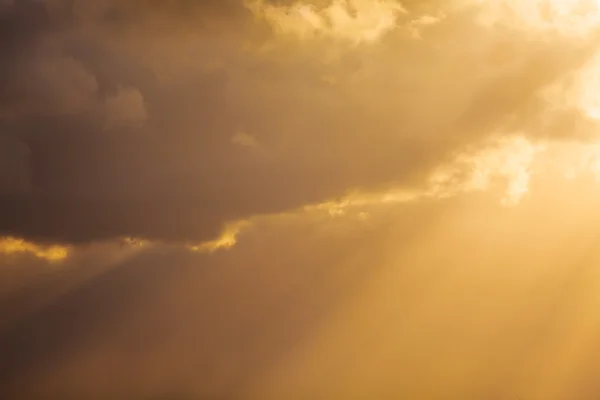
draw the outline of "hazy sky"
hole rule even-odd
[[[600,397],[597,366],[600,361],[600,250],[600,213],[600,1],[581,0],[0,0],[0,399],[50,399],[338,399],[591,400]]]

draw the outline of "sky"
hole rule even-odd
[[[246,400],[363,399],[566,400],[599,398],[600,256],[600,98],[600,1],[589,0],[0,0],[0,398],[10,400],[61,398],[98,400],[219,399]]]

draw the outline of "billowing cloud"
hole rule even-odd
[[[440,166],[452,162],[456,155],[497,136],[519,134],[534,143],[542,138],[590,137],[594,124],[576,103],[557,106],[548,90],[571,90],[571,78],[589,61],[596,48],[595,9],[583,14],[578,8],[554,8],[535,14],[510,1],[511,15],[486,3],[469,1],[453,4],[435,1],[416,4],[391,1],[275,2],[264,1],[170,2],[93,0],[69,2],[57,0],[50,2],[20,2],[5,7],[2,16],[2,67],[7,73],[0,107],[7,130],[31,150],[27,160],[32,190],[1,195],[0,232],[24,239],[73,243],[128,237],[173,242],[198,243],[214,240],[228,223],[261,215],[276,214],[335,199],[354,192],[421,187]],[[579,21],[586,31],[566,32],[565,28]],[[248,143],[260,143],[260,151],[247,151]],[[240,135],[240,127],[252,134],[252,141]],[[524,21],[508,18],[516,12]]]
[[[265,20],[277,33],[282,34],[296,35],[303,39],[323,37],[349,41],[356,44],[375,41],[396,27],[398,14],[407,12],[399,2],[394,0],[367,1],[361,0],[336,0],[323,7],[318,7],[314,4],[299,1],[288,4],[273,4],[269,2],[248,0],[246,3],[256,16]]]
[[[125,127],[126,128],[140,128],[144,123],[147,117],[147,112],[145,108],[143,96],[136,88],[124,88],[120,87],[117,92],[106,99],[105,110],[106,108],[106,126],[108,129]]]
[[[29,191],[31,187],[30,167],[29,160],[30,152],[27,145],[8,134],[0,134],[0,191],[7,193],[23,193]]]

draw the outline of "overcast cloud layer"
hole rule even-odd
[[[294,2],[172,1],[11,1],[1,8],[0,38],[2,163],[0,232],[39,241],[73,243],[129,236],[168,241],[202,241],[216,236],[226,222],[256,215],[275,213],[341,196],[350,191],[419,184],[424,174],[462,148],[492,135],[521,131],[532,137],[586,135],[586,117],[574,109],[552,110],[540,91],[583,65],[595,47],[594,34],[575,38],[557,31],[534,33],[484,21],[486,6],[470,1],[461,6],[439,1],[397,3],[383,0],[368,7],[358,0],[352,10],[322,2],[320,8],[281,10]],[[330,19],[314,20],[322,9]],[[357,24],[343,17],[355,15]]]

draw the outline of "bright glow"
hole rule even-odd
[[[583,110],[586,115],[592,119],[600,121],[600,52],[597,52],[593,58],[589,61],[579,73],[571,95],[575,100],[575,107]]]
[[[471,0],[467,2],[481,8],[478,21],[486,26],[506,26],[523,30],[533,33],[553,33],[568,36],[578,37],[587,36],[597,29],[600,18],[600,3],[596,0],[498,0],[494,1],[484,0]]]
[[[219,250],[232,248],[237,242],[237,238],[241,231],[249,225],[250,221],[237,221],[239,222],[232,223],[225,227],[221,235],[217,238],[213,240],[202,243],[197,245],[187,247],[190,251],[204,253],[212,253]]]
[[[501,178],[507,181],[505,193],[501,200],[503,205],[516,205],[529,190],[530,169],[536,156],[544,150],[543,146],[533,144],[521,136],[503,138],[494,146],[476,153],[463,155],[458,158],[457,163],[468,166],[469,172],[465,181],[461,184],[460,191],[466,192],[473,191],[483,191],[489,188],[494,178]]]
[[[149,241],[134,238],[130,237],[126,237],[122,239],[122,244],[127,246],[130,247],[140,248],[144,248],[150,245]]]
[[[18,238],[10,237],[0,238],[0,254],[10,255],[23,254],[29,254],[41,259],[51,262],[57,262],[62,261],[68,257],[69,251],[69,247],[55,245],[47,246],[38,245]]]
[[[516,206],[528,192],[532,166],[537,156],[545,150],[545,146],[531,143],[522,136],[514,136],[504,138],[477,150],[460,154],[453,162],[442,166],[433,171],[425,187],[418,190],[395,189],[382,193],[353,193],[338,201],[330,201],[305,207],[303,211],[310,212],[327,211],[332,217],[345,216],[348,210],[367,206],[400,204],[412,202],[422,199],[442,199],[472,192],[480,192],[488,190],[496,179],[500,179],[506,182],[504,193],[500,200],[504,206]]]

